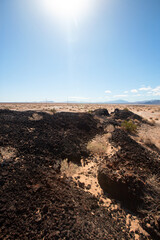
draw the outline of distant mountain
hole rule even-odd
[[[142,104],[146,105],[144,104],[148,105],[146,104],[151,105],[160,105],[160,100],[146,100],[142,101],[130,102],[127,101],[122,99],[117,99],[119,100],[114,100],[106,102],[89,102],[85,101],[87,102],[77,101],[65,101],[61,103],[66,103],[81,104],[91,104],[89,103],[94,104]],[[47,102],[49,102],[48,100]]]
[[[142,104],[146,105],[144,104],[148,105],[146,104],[151,105],[160,105],[160,100],[146,100],[142,101],[130,102],[123,100],[112,100],[114,101],[104,102],[107,104]]]
[[[104,103],[106,104],[129,104],[129,102],[124,100],[118,99],[120,100],[115,100],[107,102]]]
[[[160,100],[148,100],[144,101],[140,101],[134,103],[136,104],[142,104],[155,105],[160,105]]]
[[[75,104],[88,104],[90,102],[87,102],[83,101],[85,102],[81,101],[76,101],[72,100],[74,101],[64,101],[60,103],[62,103]]]
[[[44,101],[40,101],[40,103],[55,103],[55,102],[51,100],[48,100]]]

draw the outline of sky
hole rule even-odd
[[[122,99],[129,101],[137,101],[153,99],[160,99],[160,0],[0,0],[0,102],[21,102],[44,101],[54,101],[58,102],[67,101],[96,102],[104,102]]]

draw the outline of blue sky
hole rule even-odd
[[[64,17],[56,8],[56,12],[50,7],[45,7],[46,1],[51,2],[55,0],[0,0],[0,102],[43,101],[49,100],[58,101],[72,101],[103,102],[115,99],[122,99],[130,101],[136,101],[148,99],[160,99],[160,0],[88,0],[88,7],[84,6],[80,12],[74,14],[74,18],[70,16]],[[65,0],[68,4],[73,3],[73,0]]]

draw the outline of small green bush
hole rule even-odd
[[[88,110],[88,113],[91,114],[92,114],[93,110]]]
[[[56,109],[54,108],[50,110],[54,115],[56,113]]]
[[[127,111],[128,111],[130,110],[126,107],[122,110]]]
[[[126,119],[123,123],[122,121],[121,127],[126,131],[130,133],[136,132],[137,128],[137,125],[131,120],[127,121]]]

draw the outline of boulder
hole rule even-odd
[[[106,109],[97,109],[93,111],[93,114],[99,116],[110,116],[108,110]]]
[[[115,109],[114,113],[113,111],[114,117],[115,119],[126,120],[132,119],[133,120],[137,120],[141,122],[143,121],[143,118],[140,116],[132,112],[127,109],[122,110],[116,109]]]
[[[122,201],[123,204],[130,209],[136,211],[137,208],[141,205],[143,196],[144,183],[138,178],[136,176],[134,173],[125,171],[124,170],[122,174],[122,171],[114,169],[114,166],[113,169],[111,164],[109,165],[102,165],[99,167],[98,174],[98,181],[100,185],[104,192],[109,194],[109,195],[115,199]]]

